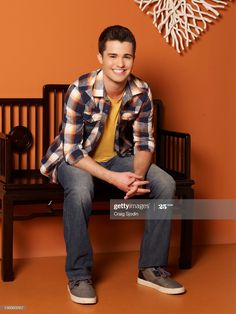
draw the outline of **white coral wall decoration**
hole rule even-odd
[[[225,8],[228,0],[224,1],[216,0],[147,0],[133,0],[138,4],[140,9],[153,17],[153,23],[160,33],[162,33],[166,41],[172,45],[177,51],[179,53],[187,47],[207,28],[207,24],[210,23],[220,15],[219,10]]]

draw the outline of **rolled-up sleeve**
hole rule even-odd
[[[143,103],[140,109],[138,116],[133,125],[134,148],[134,154],[138,151],[145,151],[154,152],[155,146],[155,142],[153,134],[154,130],[153,129],[153,106],[152,97],[150,89],[148,89],[148,91],[141,96],[142,98]]]
[[[66,162],[72,165],[76,164],[79,160],[87,156],[89,154],[83,148],[83,129],[84,125],[83,118],[83,114],[85,106],[81,101],[81,95],[78,89],[75,85],[71,85],[68,90],[66,95],[63,120],[62,131],[60,135],[63,143],[63,149],[64,157]]]

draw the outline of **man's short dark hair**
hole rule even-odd
[[[107,27],[107,28],[103,30],[99,37],[98,44],[99,54],[100,52],[101,56],[106,48],[106,42],[108,41],[117,40],[121,42],[128,42],[132,43],[133,47],[133,52],[135,56],[136,46],[136,41],[134,36],[131,31],[127,28],[119,25],[115,25],[113,26]]]

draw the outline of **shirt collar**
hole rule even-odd
[[[92,90],[92,95],[95,97],[104,97],[104,88],[103,75],[103,71],[99,69],[98,71],[97,69],[97,75],[96,75]]]
[[[139,94],[143,93],[143,89],[139,86],[137,85],[137,81],[133,75],[131,74],[128,79],[127,86],[129,88],[130,92],[132,95],[133,96],[135,96]]]
[[[106,94],[104,86],[103,75],[103,71],[99,69],[98,71],[97,69],[97,75],[95,76],[92,91],[92,95],[95,97],[102,97],[106,98]],[[137,85],[133,75],[130,75],[129,77],[126,85],[124,94],[125,98],[130,99],[135,96],[142,93],[143,91],[143,89],[142,89]]]

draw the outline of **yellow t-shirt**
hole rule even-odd
[[[92,156],[92,158],[98,162],[103,162],[107,161],[118,154],[116,152],[114,149],[114,145],[116,128],[118,119],[120,106],[121,104],[122,98],[118,100],[109,98],[111,102],[111,106],[110,111],[105,124],[103,133],[99,142]]]

